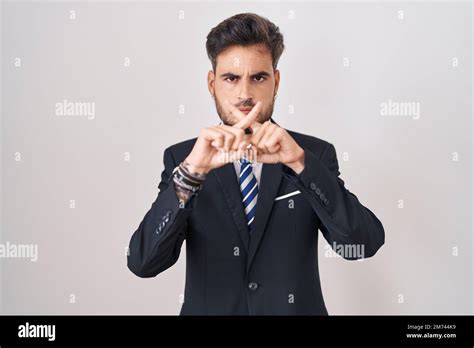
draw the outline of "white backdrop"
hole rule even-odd
[[[281,83],[273,117],[283,127],[327,140],[336,146],[342,179],[359,200],[376,214],[385,227],[386,243],[375,257],[362,261],[347,261],[328,254],[326,241],[320,237],[320,271],[324,296],[329,314],[473,314],[472,125],[472,3],[360,2],[157,2],[12,2],[2,2],[1,67],[2,220],[0,241],[6,253],[0,258],[2,314],[178,314],[184,289],[185,245],[178,263],[155,278],[140,279],[127,270],[125,251],[130,238],[157,195],[165,147],[198,135],[200,128],[219,122],[206,86],[206,76],[210,66],[205,49],[205,38],[210,29],[229,16],[246,11],[264,15],[280,27],[287,47],[280,61]],[[12,250],[24,244],[25,257],[13,257]]]

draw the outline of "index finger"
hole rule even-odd
[[[234,127],[244,129],[255,123],[259,123],[256,120],[261,109],[262,104],[259,100],[255,105],[250,112],[246,115],[237,108],[227,100],[225,100],[229,107],[233,115],[237,116],[241,120],[235,124]]]

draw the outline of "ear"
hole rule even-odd
[[[214,98],[215,94],[215,89],[214,85],[215,79],[215,74],[213,70],[209,70],[207,78],[208,88],[209,91],[212,97],[213,96]]]
[[[275,79],[275,83],[274,90],[275,90],[274,94],[276,95],[278,91],[280,80],[280,71],[277,69],[275,69],[274,74]]]

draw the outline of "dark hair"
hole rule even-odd
[[[256,44],[263,44],[268,48],[271,54],[273,68],[276,69],[280,57],[284,49],[283,36],[280,32],[278,27],[267,19],[256,14],[252,13],[241,13],[224,20],[211,30],[208,35],[206,44],[207,54],[211,61],[213,70],[215,71],[217,62],[217,56],[228,47],[234,45],[248,46]]]

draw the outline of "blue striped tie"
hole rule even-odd
[[[243,204],[245,211],[249,232],[250,234],[252,231],[252,224],[254,220],[256,211],[256,207],[258,192],[258,186],[257,181],[252,171],[252,166],[250,162],[245,159],[240,159],[241,166],[239,180],[240,188],[242,195]]]

